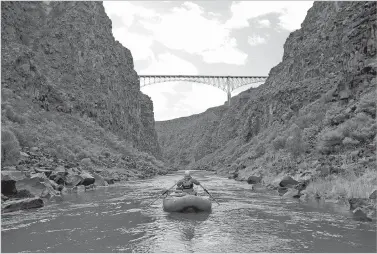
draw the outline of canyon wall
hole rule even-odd
[[[376,88],[376,36],[376,2],[314,2],[313,7],[309,10],[301,28],[291,33],[284,44],[284,53],[282,61],[270,71],[267,81],[261,86],[245,91],[231,99],[231,106],[222,106],[210,109],[198,115],[156,123],[156,127],[160,144],[165,158],[176,167],[215,170],[219,172],[234,173],[241,179],[247,179],[248,175],[269,172],[294,172],[312,169],[345,170],[349,167],[359,170],[376,168],[375,152],[376,140],[375,108]]]
[[[34,104],[48,104],[48,111],[62,112],[68,114],[79,114],[93,120],[101,127],[128,141],[136,148],[159,157],[160,151],[154,126],[153,105],[149,97],[141,93],[137,74],[134,69],[132,56],[130,51],[115,40],[112,34],[112,24],[105,12],[102,2],[55,2],[2,2],[2,88],[25,100],[33,100]]]

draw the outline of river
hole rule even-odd
[[[250,185],[221,177],[209,172],[195,171],[192,175],[199,180],[221,204],[213,203],[212,213],[167,213],[162,210],[162,199],[157,200],[152,206],[146,205],[157,197],[161,190],[169,187],[182,176],[182,171],[149,179],[129,182],[84,192],[65,194],[62,201],[51,202],[43,208],[16,212],[2,215],[1,252],[8,252],[191,252],[344,252],[376,252],[376,228],[375,221],[371,223],[354,221],[349,211],[341,206],[313,201],[308,203],[283,199],[275,193],[266,191],[252,191]]]

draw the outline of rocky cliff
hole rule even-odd
[[[209,169],[233,174],[239,179],[246,179],[251,175],[289,173],[293,174],[306,171],[324,172],[325,175],[334,172],[363,173],[367,171],[374,172],[371,181],[377,182],[375,151],[376,143],[375,103],[376,93],[376,2],[314,2],[299,30],[292,32],[284,44],[284,55],[281,63],[271,69],[267,81],[258,88],[248,90],[233,98],[230,107],[222,106],[208,110],[199,115],[157,123],[156,127],[164,157],[176,166],[191,168]]]
[[[71,161],[79,161],[84,158],[90,158],[94,163],[101,164],[101,160],[107,159],[115,166],[122,156],[130,156],[141,152],[144,157],[148,157],[147,153],[159,159],[161,154],[154,125],[153,104],[149,97],[141,93],[137,74],[134,68],[131,52],[113,38],[111,21],[107,16],[101,2],[63,2],[2,2],[1,30],[2,34],[1,82],[2,94],[2,130],[9,134],[11,140],[16,139],[16,145],[26,149],[34,146],[60,159]],[[2,164],[14,165],[18,162],[8,161],[2,158]],[[2,150],[6,152],[8,148],[4,145]]]

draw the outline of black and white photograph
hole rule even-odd
[[[1,253],[345,253],[377,253],[377,121],[377,1],[234,1],[228,0],[106,1],[1,1]]]

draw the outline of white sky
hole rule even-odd
[[[245,2],[233,1],[118,1],[104,1],[105,9],[113,24],[113,35],[121,44],[130,49],[134,59],[135,68],[138,74],[153,75],[183,74],[192,75],[224,75],[267,76],[270,69],[281,61],[283,53],[283,45],[290,32],[299,29],[309,8],[313,5],[313,1],[294,1],[290,2],[276,1],[249,1]],[[224,104],[227,99],[226,93],[219,89],[208,85],[188,82],[171,82],[151,85],[141,88],[142,92],[150,96],[153,101],[156,122],[204,112],[208,108]],[[232,96],[250,87],[250,85],[234,90]]]

